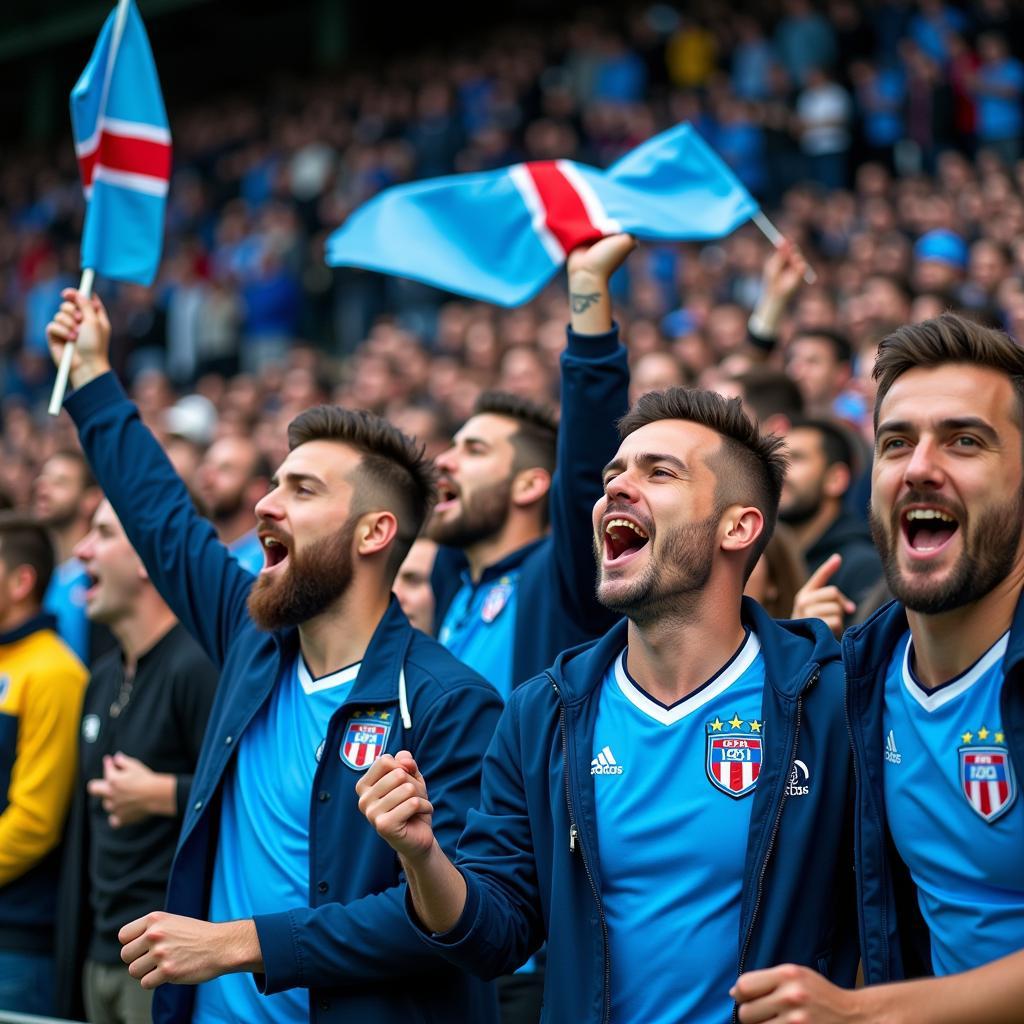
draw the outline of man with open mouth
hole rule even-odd
[[[198,515],[183,484],[109,370],[109,323],[100,301],[70,289],[47,331],[56,360],[69,340],[75,342],[68,407],[94,471],[156,589],[221,672],[168,883],[166,913],[152,912],[120,928],[121,958],[146,989],[156,989],[152,1018],[159,1024],[306,1024],[372,1020],[381,1024],[497,1020],[495,992],[426,951],[405,916],[399,860],[360,820],[353,782],[387,751],[412,747],[442,780],[445,805],[437,817],[440,840],[452,852],[468,811],[478,800],[481,762],[502,705],[494,689],[436,642],[410,626],[391,590],[399,566],[415,539],[434,499],[434,474],[416,444],[380,417],[328,405],[305,410],[289,424],[289,451],[254,510],[265,561],[257,577],[242,568],[208,522]]]
[[[896,600],[844,637],[850,731],[858,777],[858,876],[865,988],[845,992],[791,965],[751,975],[739,981],[740,1021],[871,1022],[962,1024],[1020,1021],[1024,999],[1024,802],[1018,792],[1024,761],[1024,485],[1024,352],[1005,335],[951,314],[895,330],[878,348],[871,528]]]
[[[741,591],[774,528],[785,467],[778,437],[761,435],[734,401],[710,392],[673,388],[643,396],[619,425],[619,450],[603,471],[603,492],[592,512],[600,603],[624,618],[599,640],[563,653],[550,670],[513,691],[485,761],[480,809],[471,813],[454,865],[434,840],[430,817],[438,804],[428,773],[408,751],[379,761],[358,783],[361,810],[401,857],[410,886],[410,915],[430,947],[485,978],[503,973],[547,939],[548,961],[542,1021],[614,1024],[722,1024],[733,1013],[732,987],[740,971],[792,960],[849,985],[856,973],[850,804],[852,792],[839,647],[822,621],[776,623]]]

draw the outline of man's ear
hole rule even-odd
[[[30,598],[35,588],[37,580],[36,572],[29,564],[17,565],[9,577],[9,595],[13,603],[20,603]]]
[[[387,550],[398,534],[398,522],[395,514],[385,509],[364,514],[357,523],[355,538],[357,552],[360,556],[369,557]]]
[[[550,490],[552,477],[548,471],[538,466],[523,470],[516,474],[513,480],[511,499],[514,506],[521,507],[527,507],[536,503],[544,498]]]
[[[842,463],[837,462],[827,467],[823,481],[823,490],[826,496],[833,498],[842,498],[850,488],[851,482],[851,471],[849,467]]]
[[[721,548],[725,551],[748,552],[764,531],[764,517],[760,510],[752,506],[740,506],[736,505],[727,509],[722,518],[721,527],[722,531]]]

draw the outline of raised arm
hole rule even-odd
[[[627,355],[613,323],[609,279],[636,246],[630,235],[613,235],[571,252],[568,262],[568,278],[571,319],[568,346],[562,356],[561,413],[555,474],[551,492],[551,525],[555,556],[551,566],[558,587],[560,613],[568,615],[581,627],[600,630],[608,614],[596,603],[591,511],[601,492],[601,471],[619,446],[615,422],[628,411],[629,373]]]
[[[98,481],[162,597],[218,666],[223,663],[230,641],[247,618],[246,599],[254,577],[242,569],[218,539],[212,525],[198,515],[183,484],[150,431],[144,425],[109,368],[110,324],[100,299],[84,297],[74,289],[66,289],[60,309],[46,330],[53,358],[58,365],[66,343],[75,342],[70,379],[75,390],[64,403],[78,429],[82,446]]]

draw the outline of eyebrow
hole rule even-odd
[[[306,482],[311,483],[321,488],[327,487],[325,482],[320,478],[312,474],[293,471],[288,471],[281,476],[274,474],[270,479],[270,483],[271,489],[275,489],[281,486],[282,480],[287,481],[292,484],[296,484]]]
[[[665,453],[638,453],[632,460],[640,466],[648,466],[655,463],[667,463],[686,475],[690,472],[684,462],[676,456]],[[625,468],[627,461],[621,457],[617,457],[607,464],[602,471],[602,479],[610,472],[620,472]]]
[[[945,433],[954,432],[958,430],[972,430],[984,436],[990,441],[995,442],[999,440],[999,436],[995,429],[986,421],[979,417],[966,416],[946,418],[937,422],[935,426],[938,430]],[[877,429],[876,435],[892,433],[902,433],[913,434],[919,432],[919,427],[908,420],[894,420],[881,423]]]

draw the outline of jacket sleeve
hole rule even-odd
[[[269,994],[293,987],[321,988],[437,970],[439,957],[426,947],[407,918],[404,907],[404,880],[386,890],[343,904],[332,904],[255,917],[255,922],[264,962],[264,974],[255,977],[258,988]],[[433,825],[439,844],[452,857],[469,810],[478,802],[481,762],[501,711],[501,700],[492,688],[476,680],[448,690],[417,720],[415,707],[413,753],[427,782],[434,807]],[[398,859],[374,833],[369,823],[361,822],[366,832],[352,841],[375,844],[380,856]]]
[[[484,760],[480,808],[470,812],[465,832],[459,842],[456,866],[466,879],[467,900],[459,922],[448,932],[432,936],[420,926],[407,900],[407,912],[424,942],[451,962],[487,980],[515,971],[542,945],[545,933],[528,805],[524,787],[520,740],[518,692],[513,694]]]
[[[185,486],[112,373],[104,374],[70,395],[64,404],[78,428],[81,443],[103,492],[111,502],[129,538],[161,596],[217,666],[222,664],[235,631],[247,620],[246,599],[254,577],[242,569],[218,539],[212,525],[196,512]]]
[[[8,804],[0,816],[0,886],[5,885],[29,870],[59,842],[72,793],[76,772],[77,735],[86,680],[86,673],[76,662],[72,665],[62,660],[60,666],[47,672],[42,665],[26,680],[21,706],[16,754],[8,791]]]
[[[626,349],[620,345],[617,326],[604,335],[582,336],[569,331],[567,349],[562,353],[561,420],[559,428],[556,467],[550,498],[551,534],[554,556],[551,563],[557,589],[559,612],[591,631],[612,618],[596,601],[593,545],[592,508],[602,493],[601,472],[618,448],[617,420],[627,413],[629,376]]]

